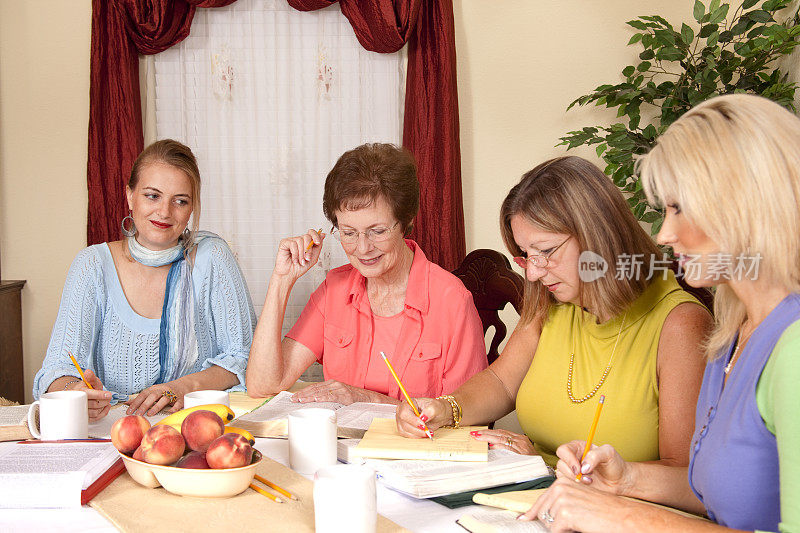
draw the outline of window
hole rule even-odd
[[[338,5],[312,12],[298,12],[284,1],[240,0],[225,8],[198,9],[188,38],[180,44],[154,57],[156,138],[173,138],[189,145],[198,157],[203,183],[200,227],[218,233],[229,242],[246,277],[257,313],[262,308],[279,240],[315,228],[331,229],[322,212],[322,192],[326,175],[342,152],[366,142],[401,142],[405,78],[404,54],[379,54],[363,50]],[[295,322],[313,290],[320,284],[328,270],[347,262],[339,243],[332,238],[326,239],[321,262],[295,285],[284,320],[284,334]]]

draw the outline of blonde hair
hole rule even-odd
[[[192,203],[192,227],[188,234],[181,237],[185,243],[185,253],[187,257],[195,245],[195,236],[199,228],[201,180],[197,160],[189,147],[177,141],[170,139],[164,139],[155,142],[146,147],[139,155],[133,165],[127,186],[133,191],[138,183],[141,171],[148,166],[154,164],[164,164],[182,171],[189,179],[191,185]]]
[[[800,290],[800,120],[778,104],[760,96],[737,94],[717,97],[699,104],[670,126],[651,151],[636,163],[648,200],[655,204],[678,202],[684,216],[718,245],[721,251],[732,256],[761,254],[758,270],[758,277],[793,292]],[[729,286],[721,285],[716,290],[714,306],[716,326],[706,345],[707,358],[712,359],[732,342],[746,317],[744,305]]]
[[[619,314],[643,292],[650,282],[639,276],[617,278],[611,273],[620,255],[640,254],[644,264],[659,256],[659,249],[637,222],[618,189],[600,169],[585,159],[573,156],[556,158],[543,163],[524,175],[519,183],[510,190],[501,207],[500,220],[502,238],[509,252],[515,256],[526,255],[514,240],[510,222],[512,217],[521,216],[544,231],[566,234],[575,238],[581,251],[590,251],[602,257],[610,267],[606,275],[589,283],[581,282],[579,286],[579,303],[600,316],[614,316]],[[526,280],[521,323],[526,324],[534,320],[544,324],[548,314],[549,306],[557,301],[539,280],[532,282]]]

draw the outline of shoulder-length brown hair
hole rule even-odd
[[[518,257],[526,255],[514,240],[510,222],[512,217],[521,216],[544,231],[565,234],[575,238],[581,251],[590,251],[602,257],[608,266],[606,274],[593,282],[580,282],[579,299],[581,307],[587,308],[599,316],[616,316],[640,295],[649,283],[645,275],[651,260],[659,256],[659,249],[635,219],[621,193],[608,177],[595,165],[579,157],[572,156],[552,159],[541,164],[524,175],[519,183],[510,190],[501,207],[500,222],[503,241],[511,254]],[[550,304],[557,302],[540,281],[526,281],[521,323],[525,324],[535,321],[542,323],[546,320]],[[641,276],[622,276],[619,280],[614,273],[618,258],[624,256],[641,258],[643,265]]]

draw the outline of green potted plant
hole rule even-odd
[[[781,17],[777,13],[787,8],[794,0],[765,0],[758,6],[760,0],[744,0],[731,14],[731,4],[713,0],[707,5],[697,0],[692,13],[698,25],[694,28],[684,23],[678,30],[661,16],[642,16],[626,23],[637,31],[627,44],[642,46],[638,64],[626,66],[622,71],[623,83],[601,85],[589,94],[579,97],[568,108],[593,104],[617,109],[618,122],[608,126],[591,126],[570,132],[559,140],[570,149],[582,145],[596,145],[596,152],[606,163],[605,172],[626,195],[636,218],[651,225],[654,234],[661,226],[661,214],[648,205],[640,183],[634,174],[634,156],[646,153],[653,147],[658,136],[673,122],[697,103],[718,95],[739,92],[755,93],[769,98],[794,111],[794,97],[796,86],[776,64],[776,60],[791,53],[800,39],[800,7]]]

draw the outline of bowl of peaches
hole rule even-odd
[[[111,439],[121,456],[129,474],[137,483],[150,488],[162,487],[173,494],[200,497],[228,497],[236,495],[247,489],[253,479],[262,456],[254,447],[254,439],[247,431],[224,425],[234,417],[230,408],[221,404],[211,404],[182,410],[172,414],[152,426],[146,418],[136,415],[128,415],[116,421],[112,426]]]

